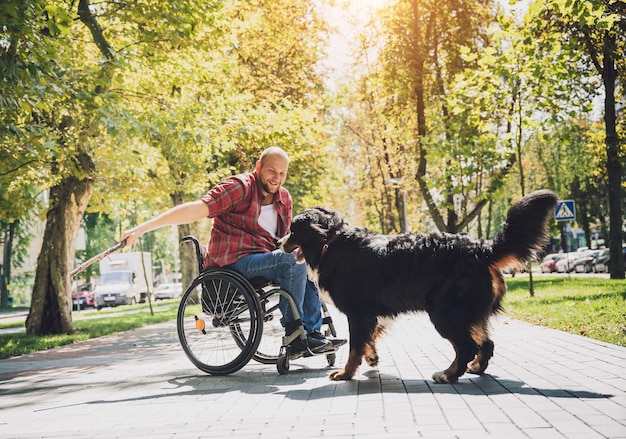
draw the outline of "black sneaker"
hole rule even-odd
[[[325,335],[320,332],[321,331],[316,330],[308,333],[308,339],[326,340],[330,342],[331,344],[332,349],[338,348],[339,347],[347,343],[347,339],[327,339]]]
[[[327,340],[322,340],[314,338],[308,337],[306,341],[304,341],[299,337],[291,343],[290,356],[297,356],[309,354],[309,350],[312,353],[318,353],[323,352],[327,350],[332,347],[332,343]]]

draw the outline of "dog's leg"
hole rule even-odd
[[[364,352],[364,357],[367,364],[371,367],[377,367],[379,359],[375,342],[373,341],[366,344]]]
[[[490,359],[493,355],[494,349],[494,345],[493,340],[487,339],[479,346],[479,351],[475,358],[468,364],[467,371],[468,373],[477,374],[482,374],[486,369],[488,365]]]
[[[372,335],[370,342],[366,344],[365,348],[364,357],[368,365],[375,368],[378,364],[379,358],[376,346],[376,342],[379,337],[383,334],[386,328],[384,325],[379,323],[376,327]]]
[[[455,351],[455,357],[452,363],[446,370],[434,373],[432,377],[436,383],[453,383],[467,371],[468,365],[479,353],[479,347],[487,338],[486,320],[478,317],[471,318],[471,311],[468,311],[468,304],[457,302],[454,307],[442,306],[428,310],[431,321],[440,335],[451,343]]]
[[[472,338],[476,343],[478,347],[478,352],[473,360],[467,364],[467,373],[482,374],[487,367],[490,359],[492,358],[494,349],[494,343],[489,337],[489,330],[488,319],[486,319],[473,325],[471,333]]]
[[[372,342],[372,337],[375,331],[377,321],[375,317],[347,315],[350,337],[350,350],[348,359],[342,370],[332,372],[328,377],[332,380],[348,380],[352,379],[361,363],[362,358],[366,350],[366,346]]]
[[[467,364],[472,360],[478,351],[478,347],[474,341],[470,338],[459,341],[448,340],[452,343],[456,353],[456,356],[454,360],[446,370],[434,373],[432,377],[437,383],[455,383],[459,377],[464,374],[467,368]]]

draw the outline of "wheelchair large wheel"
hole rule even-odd
[[[254,289],[238,274],[228,270],[216,269],[208,269],[195,279],[182,297],[178,312],[177,321],[178,336],[183,350],[194,365],[204,372],[215,375],[226,375],[237,371],[246,365],[255,354],[261,339],[263,328],[263,319],[260,302]]]

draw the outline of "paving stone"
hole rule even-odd
[[[626,439],[626,348],[517,321],[504,316],[494,320],[492,333],[497,349],[485,376],[464,375],[455,385],[433,383],[431,373],[447,368],[455,353],[450,344],[436,333],[426,315],[401,316],[379,343],[380,364],[374,370],[364,363],[350,382],[328,381],[329,372],[342,366],[347,358],[347,345],[339,350],[335,367],[329,368],[324,356],[293,361],[288,374],[279,376],[274,365],[263,365],[251,362],[235,374],[223,377],[211,376],[194,368],[181,350],[174,325],[169,322],[0,362],[0,437],[5,438],[221,438],[225,437],[248,438],[421,438],[597,438]],[[345,318],[331,309],[340,336],[347,337]]]

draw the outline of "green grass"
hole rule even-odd
[[[175,319],[178,305],[177,301],[170,301],[166,304],[159,301],[159,305],[153,304],[154,315],[151,315],[147,305],[141,305],[137,307],[121,307],[96,311],[82,311],[78,313],[74,312],[74,319],[93,316],[97,316],[99,318],[75,320],[74,325],[75,332],[70,335],[54,335],[44,336],[26,335],[25,333],[7,334],[0,335],[0,359],[4,359],[27,354],[42,350],[70,344],[90,339]],[[23,326],[23,323],[15,323],[11,324],[2,324],[2,328],[16,327]],[[105,317],[109,314],[119,313],[121,311],[133,311],[119,315],[113,315]]]
[[[592,277],[534,276],[535,297],[530,297],[527,277],[523,278],[507,278],[508,290],[504,300],[505,314],[521,320],[626,347],[626,280],[614,280]]]

